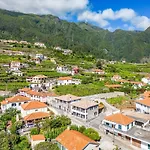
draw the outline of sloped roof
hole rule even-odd
[[[31,101],[31,99],[27,97],[19,95],[14,96],[9,98],[6,98],[5,100],[0,103],[3,105],[10,103],[17,102]]]
[[[35,141],[45,140],[45,139],[44,135],[40,134],[36,135],[32,135],[31,138],[34,142]]]
[[[32,90],[29,88],[23,88],[18,90],[20,92],[26,92]]]
[[[61,77],[59,78],[57,79],[59,80],[72,80],[72,77]]]
[[[48,106],[45,104],[45,103],[37,101],[31,101],[25,104],[22,104],[21,107],[25,110],[29,110],[33,109],[44,108]]]
[[[69,101],[81,99],[82,98],[69,94],[65,95],[63,95],[56,98],[63,101]]]
[[[89,143],[94,143],[92,144],[98,145],[98,143],[97,143],[88,137],[77,131],[73,130],[66,130],[60,134],[56,139],[56,141],[58,141],[62,145],[68,150],[81,150],[86,147]]]
[[[106,87],[111,88],[119,88],[123,86],[118,84],[117,84],[114,84],[110,85],[105,85]]]
[[[125,126],[133,122],[135,120],[127,116],[120,113],[116,113],[118,114],[114,114],[109,116],[104,117],[106,118],[104,119],[118,124],[125,125]]]
[[[94,102],[90,100],[83,100],[76,102],[72,103],[72,106],[80,107],[81,108],[86,109],[93,106],[98,106],[98,103]]]
[[[137,100],[136,102],[150,107],[150,98],[146,98],[143,100]]]
[[[46,118],[50,116],[50,114],[49,113],[41,112],[34,112],[36,113],[32,113],[24,117],[24,121],[29,121],[39,119]]]

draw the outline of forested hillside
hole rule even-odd
[[[0,10],[0,39],[7,39],[26,40],[30,42],[44,42],[48,46],[60,46],[63,48],[69,48],[73,50],[78,53],[78,52],[83,53],[90,53],[94,55],[98,58],[107,58],[115,60],[124,60],[131,62],[138,62],[145,58],[149,58],[150,54],[150,27],[145,31],[141,32],[135,31],[129,31],[117,30],[114,32],[110,32],[106,30],[87,24],[83,23],[72,23],[62,20],[57,17],[50,15],[42,15],[26,14],[4,10]]]

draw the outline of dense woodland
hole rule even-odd
[[[88,24],[82,23],[70,23],[66,21],[61,20],[57,17],[50,15],[42,15],[26,14],[15,12],[8,11],[4,10],[0,10],[0,38],[3,39],[26,40],[30,42],[44,42],[48,46],[60,46],[63,48],[68,48],[72,49],[76,53],[80,52],[81,53],[90,53],[94,55],[99,58],[108,58],[114,60],[125,60],[131,62],[149,61],[150,47],[150,27],[145,31],[141,32],[137,31],[129,31],[117,30],[113,32],[96,27]]]

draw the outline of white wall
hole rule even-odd
[[[97,145],[95,144],[91,144],[93,143],[89,144],[88,143],[87,147],[84,148],[84,150],[91,150],[95,149]]]
[[[140,111],[141,113],[145,113],[146,111],[146,113],[150,113],[150,107],[137,103],[136,104],[136,109]]]
[[[43,108],[35,109],[28,110],[25,110],[21,108],[21,116],[24,117],[32,113],[39,112],[47,112],[47,107]]]
[[[148,144],[143,142],[141,142],[141,149],[144,150],[148,150]]]

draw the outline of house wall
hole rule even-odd
[[[66,111],[70,111],[71,109],[71,103],[76,102],[82,99],[78,99],[74,100],[67,102],[69,101],[63,101],[59,99],[55,98],[55,100],[53,100],[52,105],[53,107]]]
[[[57,83],[58,87],[60,85],[67,85],[72,84],[72,80],[58,80]]]
[[[103,124],[104,124],[109,127],[113,129],[113,125],[115,125],[115,129],[122,131],[127,131],[132,128],[135,124],[135,122],[131,123],[127,126],[123,125],[114,123],[115,122],[106,121],[108,120],[103,120]],[[121,125],[121,129],[118,127]],[[109,126],[106,124],[109,123]]]
[[[33,150],[34,148],[37,144],[38,144],[42,142],[45,142],[45,140],[41,140],[35,141],[31,140],[31,146]]]
[[[91,143],[87,145],[83,150],[92,150],[96,148],[97,146],[98,145],[94,144]]]
[[[141,142],[141,149],[144,150],[150,150],[148,148],[148,144],[143,142]],[[150,145],[150,144],[149,143],[149,145]]]
[[[148,107],[148,106],[137,103],[136,104],[136,110],[142,113],[149,113],[150,115],[150,107]]]
[[[95,106],[85,109],[78,107],[71,106],[71,113],[72,115],[81,119],[88,120],[95,118],[97,115],[98,117],[98,106]],[[83,114],[85,117],[86,118],[83,118]]]
[[[25,110],[21,108],[21,116],[24,117],[32,113],[39,112],[47,112],[47,107],[43,108],[35,109],[28,110]]]
[[[21,110],[21,106],[20,105],[27,103],[27,101],[25,102],[19,102],[9,103],[5,105],[1,105],[1,109],[3,113],[7,110],[7,109],[12,108],[16,109],[20,111]],[[15,105],[16,105],[16,106],[15,107]]]

